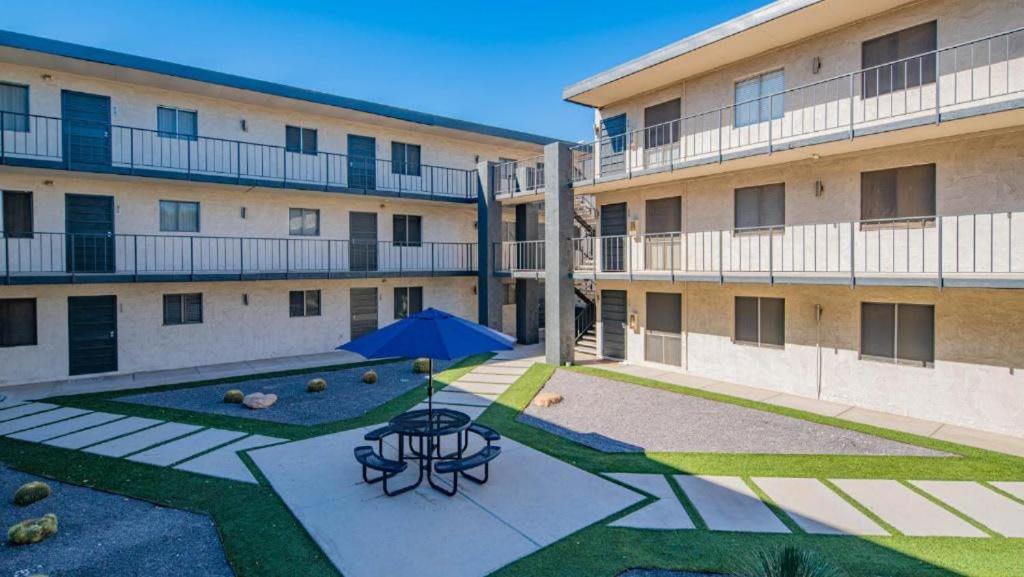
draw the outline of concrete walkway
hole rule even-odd
[[[634,365],[611,361],[598,360],[585,363],[586,365],[610,371],[741,398],[879,427],[998,452],[1024,457],[1024,438],[994,433],[863,408],[841,403],[820,400],[759,388],[713,380],[645,365]]]

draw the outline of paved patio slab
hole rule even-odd
[[[675,479],[686,494],[711,530],[774,533],[789,533],[788,529],[739,477],[675,475]]]
[[[986,537],[986,534],[895,480],[867,480],[863,479],[847,480],[839,479],[833,481],[837,486],[880,518],[908,536]]]
[[[28,441],[39,442],[102,424],[122,418],[122,415],[100,412],[95,412],[66,420],[16,433],[10,435],[11,438]]]
[[[439,403],[435,400],[433,404],[434,408],[447,408],[467,414],[473,421],[479,418],[487,408],[486,406],[479,406],[457,405]],[[423,402],[413,407],[413,410],[427,410],[428,406],[426,402]]]
[[[657,498],[657,501],[610,524],[614,527],[623,527],[664,530],[691,529],[695,527],[670,485],[667,479],[662,475],[622,473],[609,473],[605,475],[628,485],[639,489]]]
[[[816,534],[883,535],[890,534],[817,479],[805,478],[767,478],[759,477],[752,480],[806,532]]]
[[[16,405],[12,407],[0,410],[0,422],[29,415],[40,412],[56,408],[57,405],[46,403],[29,403]]]
[[[174,467],[174,468],[206,475],[255,484],[258,482],[245,464],[238,455],[237,452],[271,445],[287,441],[284,439],[259,435],[251,435],[193,459],[184,462]]]
[[[1007,498],[977,483],[969,481],[910,481],[915,485],[942,501],[1005,537],[1024,537],[1024,505]]]
[[[7,421],[0,423],[0,435],[5,435],[32,428],[83,415],[90,412],[83,409],[63,407],[50,411],[38,413]]]
[[[473,373],[471,372],[458,379],[458,382],[494,383],[497,384],[509,385],[515,382],[521,376],[511,375],[502,375],[479,373]]]
[[[504,393],[510,386],[491,383],[482,383],[464,382],[460,380],[453,384],[447,386],[442,390],[450,392],[473,393],[498,396]]]
[[[247,433],[217,429],[207,429],[167,443],[159,445],[147,450],[128,457],[128,460],[160,466],[169,466],[214,448],[245,436]]]
[[[500,366],[486,363],[473,369],[469,374],[480,374],[503,375],[510,375],[518,377],[525,373],[528,367],[516,367]]]
[[[856,407],[854,407],[838,415],[838,418],[860,423],[928,437],[935,433],[942,425],[938,423]]]
[[[121,457],[199,430],[199,426],[171,422],[167,422],[151,428],[145,429],[135,433],[86,448],[86,452],[113,457]]]
[[[990,484],[1014,496],[1019,499],[1024,500],[1024,482],[993,482]]]
[[[5,398],[6,399],[0,400],[0,410],[6,409],[26,404],[26,402],[24,401],[17,400]]]
[[[129,417],[124,419],[93,428],[52,439],[44,442],[45,444],[68,449],[79,449],[112,439],[119,436],[135,432],[160,423],[158,420],[138,417]]]
[[[472,393],[458,392],[450,392],[444,390],[443,391],[433,394],[433,403],[487,407],[498,397],[491,395],[491,396]]]

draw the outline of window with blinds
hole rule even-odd
[[[645,232],[649,234],[672,233],[681,232],[681,197],[676,196],[667,198],[647,200],[645,204]]]
[[[937,21],[932,21],[866,41],[862,43],[862,96],[868,98],[891,93],[891,92],[935,82],[937,38]]]
[[[734,126],[738,128],[784,117],[784,97],[781,93],[785,90],[785,82],[784,69],[774,71],[766,73],[735,83],[734,100],[735,107],[734,118]]]
[[[167,232],[199,232],[200,223],[199,218],[199,202],[192,202],[161,200],[159,204],[160,220],[160,230]]]
[[[29,86],[6,83],[0,83],[0,119],[4,131],[23,132],[29,132]]]
[[[397,174],[409,176],[421,176],[421,149],[420,145],[392,142],[392,159],[391,170],[393,174]]]
[[[176,138],[190,140],[196,140],[198,135],[197,120],[197,112],[169,107],[161,106],[157,108],[157,118],[158,132],[159,136],[166,138]]]
[[[735,297],[734,322],[735,322],[734,341],[762,346],[784,346],[785,338],[785,301],[781,298],[753,297]]]
[[[37,314],[36,299],[30,298],[21,298],[17,299],[0,299],[0,347],[28,346],[37,345]]]
[[[316,129],[296,127],[297,126],[286,126],[286,151],[290,152],[314,155],[318,154],[318,138]]]
[[[3,213],[2,226],[3,227],[1,236],[5,236],[9,238],[33,238],[33,204],[31,192],[17,191],[3,191],[1,200]]]
[[[203,320],[203,301],[201,293],[191,293],[187,294],[168,294],[163,296],[163,303],[164,315],[163,324],[167,326],[189,324],[201,324]]]
[[[320,211],[317,209],[295,208],[289,208],[289,235],[294,236],[319,236],[320,232]]]
[[[914,219],[920,217],[933,217],[936,213],[936,164],[929,164],[861,173],[861,219],[865,221],[892,219]]]
[[[872,303],[866,302],[861,304],[861,334],[860,353],[862,357],[900,362],[907,362],[924,366],[934,363],[934,305],[890,303]]]
[[[394,319],[402,319],[406,318],[410,315],[422,312],[423,308],[423,287],[395,287],[394,292]]]
[[[678,122],[672,122],[679,119],[681,115],[681,99],[677,98],[660,104],[646,108],[644,112],[644,122],[645,126],[644,139],[645,148],[656,147],[678,142],[680,137],[680,127]]]
[[[289,292],[289,313],[291,317],[309,317],[321,315],[321,290],[302,290]]]
[[[418,247],[422,245],[422,217],[417,215],[393,215],[393,241],[395,246],[410,247]]]
[[[766,185],[740,188],[734,190],[734,225],[736,230],[771,227],[782,227],[785,223],[785,183],[780,183]]]

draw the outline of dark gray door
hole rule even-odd
[[[64,159],[70,169],[79,170],[103,170],[111,165],[111,120],[110,97],[64,90],[62,94],[62,104]]]
[[[65,198],[67,271],[78,273],[109,273],[115,271],[114,231],[114,206],[113,197],[75,194],[67,194]]]
[[[627,207],[626,203],[602,205],[600,212],[601,260],[603,272],[620,272],[625,270],[625,257],[627,226]]]
[[[666,293],[648,292],[646,296],[646,306],[645,357],[647,361],[677,366],[682,366],[682,330],[681,295],[677,293]]]
[[[643,242],[645,265],[646,270],[677,270],[681,268],[682,258],[682,246],[679,236],[681,229],[681,196],[659,199],[647,200],[645,204],[645,221]]]
[[[349,212],[350,240],[350,262],[352,271],[378,271],[377,218],[377,213]]]
[[[627,291],[611,290],[602,290],[600,306],[601,310],[602,336],[602,356],[614,359],[624,359],[626,354],[627,302]]]
[[[375,189],[376,163],[376,149],[375,138],[351,134],[347,136],[348,158],[349,188]]]
[[[377,330],[378,323],[377,288],[351,288],[350,293],[350,323],[353,340]]]
[[[69,356],[69,375],[76,375],[110,372],[118,370],[117,341],[117,305],[116,296],[92,296],[88,297],[68,297]]]
[[[600,158],[601,176],[615,175],[625,171],[625,151],[627,147],[627,118],[624,114],[601,120],[601,135]]]

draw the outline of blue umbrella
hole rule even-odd
[[[430,360],[428,383],[428,411],[432,412],[432,359],[451,360],[485,352],[514,349],[514,341],[511,337],[482,325],[465,320],[449,313],[432,308],[428,308],[376,331],[344,344],[336,349],[350,351],[361,355],[368,359],[401,357],[410,358],[424,357]]]

